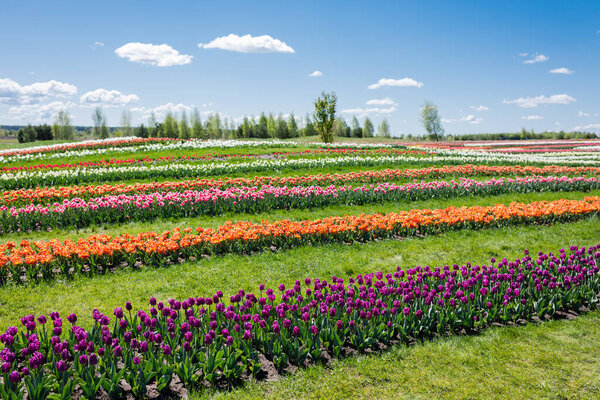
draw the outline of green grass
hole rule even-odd
[[[161,268],[151,268],[138,271],[124,271],[91,277],[78,276],[71,280],[27,286],[7,286],[0,288],[0,331],[17,322],[19,317],[30,313],[39,314],[59,310],[63,316],[73,311],[82,317],[82,323],[89,323],[90,312],[96,307],[112,316],[112,309],[128,300],[132,301],[135,307],[145,307],[147,300],[153,296],[165,300],[172,297],[183,298],[212,294],[221,289],[227,296],[239,290],[256,291],[259,284],[264,283],[272,287],[284,282],[287,287],[297,279],[308,277],[329,278],[333,275],[344,277],[378,271],[393,271],[397,265],[408,268],[418,265],[440,266],[467,263],[486,263],[492,257],[521,258],[524,247],[534,251],[556,251],[570,245],[590,245],[600,243],[600,222],[598,218],[590,218],[582,221],[548,226],[524,226],[476,231],[454,231],[444,235],[400,240],[386,240],[353,245],[334,244],[311,247],[302,247],[275,253],[268,252],[251,255],[234,255],[218,256]]]
[[[259,222],[263,220],[273,221],[282,219],[297,220],[315,219],[348,214],[349,215],[387,213],[415,209],[431,209],[444,208],[452,206],[482,206],[515,202],[529,203],[534,201],[566,199],[582,199],[588,196],[600,196],[600,190],[586,192],[556,192],[507,194],[480,198],[476,196],[446,199],[437,199],[418,201],[394,202],[360,205],[334,205],[316,209],[271,210],[265,212],[252,214],[246,213],[230,213],[214,216],[203,216],[191,218],[165,219],[143,222],[133,222],[126,224],[92,226],[80,229],[56,229],[50,232],[44,231],[28,233],[12,233],[0,236],[1,242],[28,240],[33,241],[57,238],[61,240],[70,239],[75,241],[79,238],[95,234],[118,235],[125,232],[132,234],[150,231],[161,232],[175,228],[198,227],[215,228],[228,221],[246,221]]]
[[[329,367],[317,366],[302,370],[273,383],[250,383],[246,387],[229,392],[213,392],[209,391],[192,393],[189,399],[349,399],[596,399],[600,397],[600,313],[596,311],[571,321],[563,320],[519,327],[491,328],[479,336],[454,336],[407,347],[397,345],[381,355],[367,355],[335,361]]]

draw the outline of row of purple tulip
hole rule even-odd
[[[340,357],[348,348],[360,351],[397,340],[405,342],[458,331],[484,328],[493,323],[527,319],[595,304],[600,287],[600,244],[589,248],[572,246],[569,251],[531,256],[526,249],[524,256],[513,261],[493,259],[485,265],[466,264],[433,268],[427,266],[403,270],[399,267],[392,273],[377,272],[345,280],[334,276],[331,280],[309,279],[271,288],[260,285],[257,292],[249,293],[241,289],[227,297],[220,291],[209,297],[193,297],[183,300],[172,299],[164,303],[151,297],[148,309],[136,311],[130,301],[107,316],[95,308],[91,321],[82,321],[74,314],[68,314],[65,321],[57,311],[45,316],[26,315],[21,320],[21,328],[10,327],[0,338],[5,347],[0,351],[2,380],[0,394],[3,399],[22,399],[25,388],[29,399],[69,399],[76,386],[85,398],[93,399],[101,390],[111,398],[122,398],[128,389],[137,397],[145,397],[148,385],[153,384],[160,393],[167,393],[175,375],[189,388],[220,380],[235,383],[243,377],[261,374],[261,355],[281,370],[291,364],[301,366],[321,360],[325,353]]]

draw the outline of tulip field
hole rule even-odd
[[[0,150],[0,399],[275,398],[565,398],[600,399],[600,140],[410,143],[394,141],[323,144],[282,140],[201,140],[119,138]]]

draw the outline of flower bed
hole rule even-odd
[[[300,366],[400,342],[405,343],[460,331],[475,332],[494,323],[512,323],[551,317],[560,312],[595,306],[600,288],[600,245],[588,248],[570,247],[570,254],[561,249],[557,254],[526,255],[511,262],[505,259],[484,265],[445,266],[441,268],[419,267],[403,270],[399,267],[392,273],[375,272],[346,280],[333,276],[330,281],[308,278],[287,287],[283,284],[273,289],[260,285],[256,293],[246,293],[243,289],[226,298],[221,290],[208,297],[191,297],[162,303],[151,297],[148,309],[136,311],[130,301],[107,316],[95,308],[89,323],[70,313],[64,320],[58,312],[49,313],[51,317],[28,315],[21,318],[21,328],[11,327],[0,337],[4,347],[0,353],[3,382],[0,393],[4,399],[21,399],[26,387],[29,399],[44,399],[51,394],[58,399],[70,399],[76,388],[84,398],[93,399],[101,392],[111,398],[123,398],[127,393],[142,399],[150,386],[164,396],[172,396],[173,383],[178,380],[188,389],[221,383],[236,384],[244,378],[264,376],[267,364],[281,371],[290,365]]]
[[[444,209],[415,209],[396,213],[334,217],[313,220],[297,221],[282,220],[273,222],[264,221],[257,223],[242,221],[228,222],[216,229],[197,227],[193,233],[191,227],[183,230],[178,228],[161,233],[149,232],[132,235],[127,233],[114,237],[100,234],[78,239],[76,243],[70,240],[62,242],[56,240],[31,242],[24,240],[18,245],[12,242],[0,245],[0,285],[12,280],[19,283],[25,280],[51,279],[59,275],[68,276],[75,273],[100,273],[117,268],[138,268],[144,266],[159,266],[191,258],[197,258],[207,254],[242,253],[324,243],[361,241],[400,236],[435,234],[450,230],[465,229],[479,229],[489,226],[504,226],[518,224],[539,224],[569,221],[580,219],[584,216],[598,215],[600,208],[600,197],[589,197],[584,200],[560,200],[549,202],[499,204],[486,207],[451,207]]]
[[[277,186],[216,188],[179,192],[156,192],[148,194],[119,195],[98,197],[87,200],[75,198],[51,205],[32,204],[22,207],[0,206],[0,233],[53,229],[63,227],[81,228],[96,224],[108,224],[135,221],[148,221],[159,218],[176,218],[223,214],[229,212],[258,213],[266,210],[314,208],[337,204],[355,205],[370,204],[387,201],[409,201],[470,196],[487,196],[509,193],[575,191],[588,191],[600,188],[600,178],[534,176],[514,179],[503,178],[480,181],[465,179],[449,181],[417,182],[401,185],[390,183],[353,187],[349,185],[320,187],[316,186],[275,187]]]
[[[162,182],[138,183],[127,185],[120,184],[114,185],[97,185],[50,187],[30,189],[19,189],[0,192],[0,202],[7,204],[22,202],[53,201],[76,197],[88,198],[96,196],[128,194],[135,193],[149,193],[157,191],[180,191],[198,188],[222,188],[233,186],[291,185],[337,184],[353,182],[366,183],[409,178],[459,176],[491,176],[514,175],[549,175],[564,174],[575,175],[596,174],[600,173],[600,168],[592,167],[547,166],[543,167],[525,166],[502,166],[468,165],[433,167],[417,169],[391,169],[343,173],[310,175],[283,177],[275,176],[259,176],[251,178],[215,178]]]

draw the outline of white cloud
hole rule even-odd
[[[523,120],[542,120],[543,118],[543,116],[537,115],[530,115],[528,116],[524,116],[520,118]]]
[[[549,73],[556,74],[571,74],[575,72],[565,67],[561,67],[559,68],[553,69],[549,71]]]
[[[578,113],[578,117],[596,117],[600,115],[600,114],[596,113],[586,113],[582,111],[579,111]]]
[[[389,97],[386,97],[382,99],[372,99],[367,101],[366,103],[367,105],[378,106],[396,106],[398,105],[394,100]]]
[[[470,114],[457,119],[447,119],[443,118],[442,117],[441,122],[445,123],[466,122],[473,124],[478,124],[482,122],[484,118],[477,118],[474,114]]]
[[[536,107],[541,104],[568,104],[576,101],[576,99],[566,94],[558,94],[556,95],[552,95],[549,97],[542,95],[536,97],[532,97],[520,98],[512,100],[503,100],[503,104],[515,104],[521,107],[526,108]]]
[[[537,54],[532,58],[523,62],[526,64],[530,64],[547,61],[550,58],[542,54]]]
[[[47,104],[26,104],[18,106],[9,107],[8,114],[14,116],[13,119],[26,121],[29,122],[33,121],[38,122],[48,122],[53,120],[59,111],[75,107],[77,104],[70,102],[55,101]]]
[[[307,76],[311,77],[320,77],[324,74],[321,71],[317,70],[314,71]]]
[[[519,53],[519,56],[522,57],[527,57],[528,55],[528,53],[524,52],[523,53]]]
[[[360,108],[343,109],[341,112],[345,114],[355,114],[358,118],[362,118],[369,115],[383,115],[392,113],[398,110],[395,106],[391,107],[385,108],[378,107]]]
[[[489,107],[481,105],[479,106],[470,106],[470,108],[476,111],[480,112],[484,111],[488,111],[489,109]]]
[[[419,88],[423,86],[423,83],[407,77],[400,79],[381,78],[377,83],[368,86],[369,89],[376,89],[387,86],[408,87],[417,87]]]
[[[193,56],[184,54],[181,54],[170,46],[166,44],[154,45],[154,44],[131,42],[133,43],[128,43],[116,49],[115,52],[119,57],[128,59],[129,61],[161,67],[173,66],[176,65],[183,65],[191,63]]]
[[[123,106],[138,101],[139,97],[137,95],[133,94],[126,95],[116,90],[108,90],[100,88],[94,91],[89,91],[81,96],[80,101],[84,106],[99,106],[114,107]]]
[[[11,104],[27,104],[36,103],[50,97],[67,97],[77,93],[77,87],[70,84],[52,80],[45,82],[38,82],[28,85],[22,86],[18,83],[10,79],[0,79],[0,103]]]
[[[577,126],[572,128],[571,130],[574,131],[585,131],[596,130],[600,130],[600,124],[598,123],[594,123],[596,124],[590,124],[582,126]]]
[[[180,103],[176,104],[171,103],[167,103],[153,108],[140,107],[136,107],[131,109],[132,112],[138,112],[142,113],[145,118],[149,117],[151,113],[154,113],[157,119],[162,119],[167,113],[178,114],[184,111],[189,114],[193,111],[194,105],[185,105]],[[204,115],[212,114],[214,111],[201,111],[200,113]]]
[[[285,43],[268,35],[254,36],[249,35],[239,36],[233,33],[226,36],[218,37],[207,44],[198,43],[198,47],[206,49],[219,49],[245,53],[269,53],[273,52],[290,53],[295,53],[294,49]]]
[[[99,41],[95,41],[92,45],[91,48],[95,50],[96,48],[100,47],[104,47],[104,43]]]

